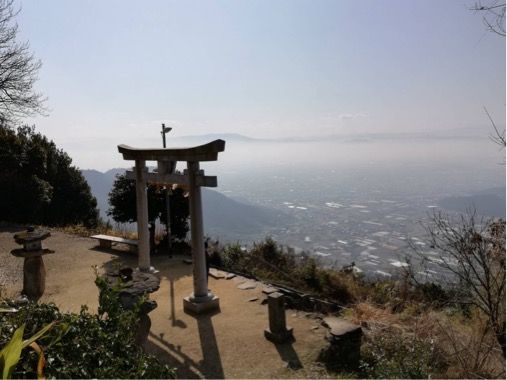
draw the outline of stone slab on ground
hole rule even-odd
[[[225,278],[227,280],[228,280],[232,279],[236,277],[236,274],[232,273],[226,273]]]
[[[246,282],[241,283],[236,287],[239,289],[244,290],[255,289],[257,286],[258,285],[254,282],[250,281],[246,281]]]
[[[254,302],[258,300],[260,298],[256,297],[252,297],[247,300],[249,302]]]
[[[361,327],[348,321],[341,318],[335,317],[327,317],[322,320],[322,325],[328,328],[331,335],[335,336],[339,336],[349,334],[361,329]]]
[[[271,286],[267,286],[262,289],[262,291],[263,293],[268,295],[275,292],[279,291],[280,290],[276,288]]]
[[[214,268],[210,268],[209,271],[209,275],[214,278],[216,279],[220,279],[225,278],[225,273],[221,271]]]

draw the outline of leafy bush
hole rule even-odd
[[[16,131],[0,124],[0,216],[5,221],[59,226],[83,223],[87,228],[96,226],[98,219],[97,201],[91,194],[90,188],[79,170],[72,163],[71,158],[43,135],[35,132],[33,127],[20,127]]]
[[[30,303],[22,307],[15,313],[0,313],[0,347],[4,346],[10,339],[15,330],[22,325],[26,324],[24,335],[31,336],[49,323],[56,321],[56,325],[43,337],[37,341],[43,350],[46,358],[45,376],[49,378],[174,378],[174,370],[162,364],[154,357],[143,352],[141,347],[135,343],[136,326],[138,322],[139,310],[127,311],[122,309],[114,290],[107,290],[99,278],[97,284],[101,290],[99,314],[95,315],[89,313],[86,306],[82,306],[80,313],[62,313],[54,304],[36,304]],[[32,351],[23,351],[20,362],[12,375],[16,378],[36,378],[37,355]]]
[[[387,331],[383,331],[372,334],[362,347],[362,357],[360,366],[363,377],[372,378],[428,378],[429,376],[445,366],[442,356],[436,345],[432,339],[426,339],[418,337],[412,334],[405,335],[401,332],[394,329],[390,329]]]
[[[109,194],[109,201],[110,207],[107,212],[116,222],[125,223],[137,222],[136,197],[136,189],[135,180],[128,179],[125,174],[121,175],[117,175],[111,191]],[[185,238],[189,229],[188,219],[189,213],[189,204],[188,199],[185,195],[185,191],[181,188],[177,188],[172,190],[169,200],[170,204],[170,219],[171,233],[172,237],[180,240]],[[153,223],[158,217],[162,223],[167,224],[166,201],[166,195],[165,191],[161,185],[149,183],[147,187],[148,209],[148,220]]]
[[[0,370],[3,379],[8,379],[12,377],[12,374],[16,366],[20,359],[22,350],[29,347],[38,353],[37,377],[39,378],[43,377],[43,369],[45,362],[43,352],[40,347],[35,341],[44,335],[54,324],[54,322],[47,325],[32,337],[24,340],[23,337],[25,325],[21,325],[14,333],[11,339],[0,351]]]
[[[228,245],[219,253],[220,257],[219,263],[212,263],[214,264],[221,265],[223,267],[233,271],[241,271],[242,268],[241,261],[244,255],[244,253],[241,248],[240,244],[235,244],[233,245]]]
[[[351,274],[349,274],[331,270],[326,270],[322,269],[318,271],[318,287],[316,288],[320,293],[329,298],[343,304],[351,304],[356,298],[356,297],[351,290],[362,285],[358,284],[359,280],[354,278]]]
[[[352,302],[355,297],[350,290],[359,284],[359,280],[349,273],[328,269],[320,268],[314,258],[305,254],[297,256],[291,252],[285,250],[272,239],[268,237],[264,241],[257,243],[249,250],[243,249],[239,244],[226,246],[219,254],[221,259],[215,260],[224,269],[245,274],[267,281],[279,283],[302,290],[318,294],[322,296],[344,304]]]

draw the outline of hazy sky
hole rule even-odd
[[[505,39],[486,31],[480,15],[469,11],[474,0],[294,1],[102,1],[24,0],[17,3],[23,7],[18,18],[21,39],[30,41],[31,49],[43,62],[38,88],[48,96],[49,116],[31,120],[40,130],[68,152],[80,167],[93,167],[93,157],[99,163],[105,154],[116,154],[116,144],[160,145],[160,121],[174,127],[174,136],[209,133],[232,132],[257,137],[272,137],[465,128],[490,129],[482,107],[486,106],[499,124],[505,125]]]

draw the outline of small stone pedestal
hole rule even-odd
[[[15,242],[23,245],[23,249],[15,249],[11,251],[12,255],[24,258],[23,273],[23,289],[22,293],[31,301],[37,302],[43,294],[45,289],[45,283],[46,273],[42,255],[54,253],[52,250],[42,248],[42,241],[51,235],[48,231],[40,230],[35,230],[33,227],[29,227],[28,230],[14,235]]]
[[[361,342],[362,336],[362,331],[361,327],[343,319],[332,317],[328,317],[323,320],[323,325],[329,328],[325,339],[331,344],[320,352],[319,360],[325,363],[328,368],[335,370],[341,369],[350,370],[354,370],[359,367]]]
[[[188,313],[195,314],[202,314],[214,310],[219,310],[220,308],[219,302],[219,298],[212,293],[208,291],[208,295],[203,297],[195,297],[194,295],[184,298],[183,303],[184,311]]]
[[[114,287],[121,281],[122,287],[119,293],[119,300],[122,306],[126,310],[132,310],[139,301],[141,297],[146,296],[158,290],[160,285],[160,279],[153,274],[130,269],[132,268],[125,268],[115,272],[108,272],[105,276],[107,282],[110,287]],[[146,342],[151,326],[151,320],[148,314],[158,306],[156,301],[147,299],[141,306],[139,323],[136,334],[136,343],[142,345]]]
[[[264,334],[267,339],[275,343],[282,343],[293,339],[293,329],[286,326],[286,319],[283,293],[275,292],[268,295],[269,328],[264,330]]]

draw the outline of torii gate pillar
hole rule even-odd
[[[150,264],[150,250],[149,241],[148,218],[147,184],[147,175],[148,169],[146,168],[144,160],[136,160],[135,163],[136,185],[136,201],[137,219],[138,241],[138,262],[139,270],[146,272],[153,272],[154,268]]]
[[[197,182],[197,178],[199,175],[199,162],[193,161],[187,162],[189,185],[189,193],[192,249],[193,255],[193,283],[194,291],[191,296],[184,298],[184,311],[188,312],[199,313],[212,309],[219,309],[219,299],[208,290],[206,260],[206,253],[204,250],[204,237],[203,226],[202,205],[201,188]]]

